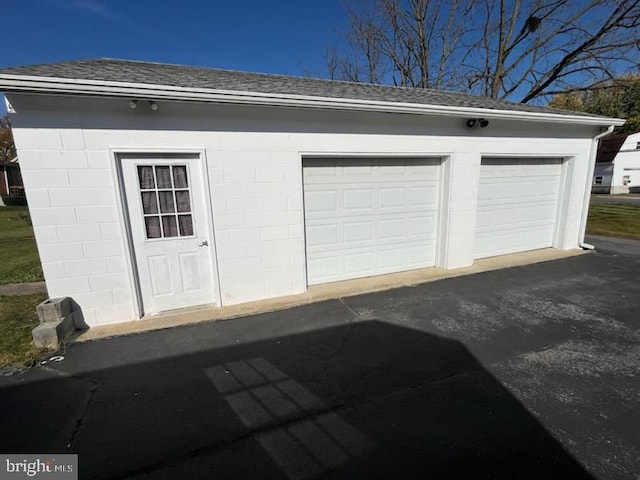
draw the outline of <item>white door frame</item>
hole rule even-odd
[[[115,187],[118,198],[116,202],[119,222],[124,226],[125,234],[123,239],[124,249],[127,253],[126,258],[126,266],[130,284],[132,297],[134,301],[138,319],[143,318],[145,314],[135,258],[135,253],[129,216],[126,204],[126,196],[122,168],[122,158],[128,155],[137,155],[143,158],[151,158],[161,156],[170,156],[178,159],[182,156],[197,156],[200,161],[200,173],[202,180],[205,214],[207,222],[206,231],[210,239],[212,251],[211,256],[211,277],[215,290],[216,304],[222,307],[222,296],[218,266],[219,262],[217,245],[215,234],[212,200],[208,170],[208,163],[205,149],[190,149],[160,148],[155,147],[151,148],[109,148],[110,163]]]

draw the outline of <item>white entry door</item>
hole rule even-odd
[[[440,159],[386,159],[323,159],[305,160],[303,168],[305,225],[308,285],[390,273],[434,266],[437,234],[440,174]]]
[[[134,252],[144,313],[149,314],[180,308],[215,303],[217,298],[213,278],[213,245],[210,237],[204,185],[199,157],[192,156],[181,158],[122,158],[122,170]]]
[[[544,248],[552,246],[558,210],[562,172],[562,159],[537,159],[533,158],[511,159],[500,159],[482,158],[478,202],[475,243],[475,258],[482,258]]]

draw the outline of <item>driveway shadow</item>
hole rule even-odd
[[[164,347],[165,333],[158,332],[72,346],[65,361],[50,372],[35,369],[26,382],[0,388],[1,432],[0,451],[22,453],[79,453],[80,478],[161,478],[260,479],[485,478],[490,479],[591,478],[581,466],[499,382],[459,342],[371,319],[251,342],[170,355],[166,351],[180,352],[179,346]],[[138,362],[117,362],[117,355],[129,353],[143,342],[158,342],[157,359],[147,358]],[[112,367],[102,357],[108,352],[115,356]],[[216,329],[214,325],[192,327],[194,335],[203,328]]]

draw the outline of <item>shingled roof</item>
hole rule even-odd
[[[135,84],[174,87],[189,89],[218,90],[230,92],[253,92],[262,94],[288,95],[361,101],[385,102],[423,106],[435,106],[536,113],[596,119],[603,118],[594,115],[523,104],[466,94],[435,90],[389,86],[269,74],[252,73],[200,67],[101,58],[0,69],[0,90],[7,92],[28,90],[28,88],[16,88],[12,79],[28,77],[66,79],[78,81],[105,82],[112,84]]]

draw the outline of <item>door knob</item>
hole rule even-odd
[[[204,240],[197,246],[202,247],[207,246],[209,245],[207,240]]]

